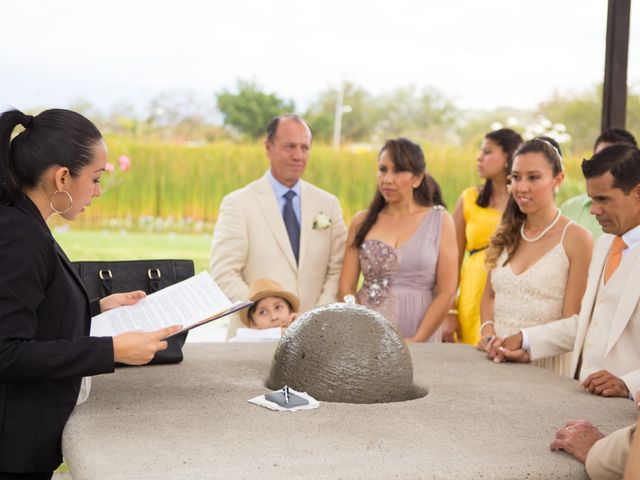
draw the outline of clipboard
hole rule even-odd
[[[224,317],[244,309],[252,306],[254,302],[248,300],[244,301],[240,301],[233,304],[226,309],[210,317],[203,320],[187,326],[172,334],[162,339],[165,340],[170,338],[213,321]]]

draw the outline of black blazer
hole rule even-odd
[[[113,345],[111,337],[89,337],[91,313],[89,300],[81,282],[74,272],[67,257],[52,236],[48,227],[34,204],[25,196],[11,206],[0,206],[0,472],[33,472],[54,470],[61,462],[61,437],[64,426],[76,403],[82,377],[114,371]]]

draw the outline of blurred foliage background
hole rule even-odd
[[[212,232],[222,196],[261,176],[268,167],[262,142],[267,121],[281,112],[296,111],[309,122],[314,132],[314,146],[304,178],[335,194],[341,201],[347,223],[356,211],[367,207],[375,187],[375,167],[378,150],[387,138],[405,136],[423,145],[429,171],[441,185],[450,209],[464,187],[479,183],[475,163],[481,140],[486,133],[502,126],[513,128],[527,138],[542,134],[553,136],[561,143],[568,176],[558,196],[558,202],[585,190],[579,167],[581,159],[590,155],[594,140],[600,131],[601,86],[577,94],[557,92],[534,109],[526,110],[498,107],[491,111],[464,111],[437,89],[406,86],[393,91],[375,95],[350,82],[321,91],[304,111],[298,111],[292,101],[266,91],[255,81],[239,80],[234,88],[215,92],[216,111],[198,102],[187,92],[161,95],[150,102],[147,111],[141,114],[126,104],[115,105],[108,113],[98,111],[87,101],[79,100],[68,107],[86,115],[98,125],[106,136],[113,168],[103,176],[103,195],[74,224],[74,228],[162,232]],[[638,137],[640,133],[640,85],[630,85],[628,99],[627,128]],[[340,147],[331,146],[337,110],[341,113]],[[64,230],[70,227],[56,218],[53,225]]]

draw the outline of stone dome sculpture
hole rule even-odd
[[[336,303],[319,307],[304,314],[289,327],[281,339],[275,352],[266,386],[274,391],[286,385],[300,391],[305,391],[315,398],[322,401],[353,403],[382,403],[409,400],[425,396],[426,390],[414,386],[412,361],[406,344],[396,328],[379,313],[353,303]]]

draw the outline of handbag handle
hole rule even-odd
[[[159,268],[150,268],[147,272],[148,281],[149,289],[148,293],[153,293],[159,290],[160,284],[161,272]]]
[[[99,269],[98,274],[100,281],[102,297],[108,296],[113,293],[113,275],[110,269]],[[158,268],[149,268],[147,271],[148,288],[147,293],[152,293],[157,292],[160,288],[160,280],[162,276],[161,270]]]
[[[111,270],[107,269],[101,269],[98,271],[98,275],[101,281],[101,289],[102,293],[101,297],[109,296],[113,293],[112,280],[113,276]]]

